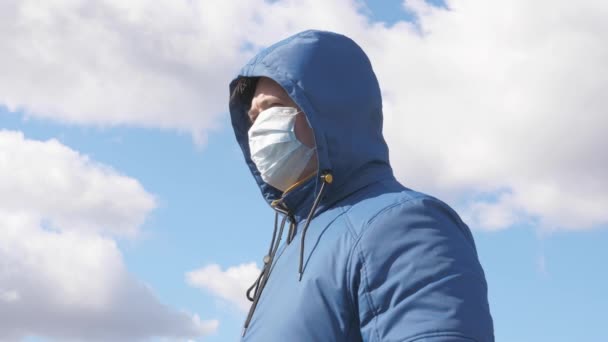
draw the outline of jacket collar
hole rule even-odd
[[[383,180],[394,178],[392,170],[387,164],[381,165],[371,165],[354,173],[352,177],[347,181],[342,183],[341,187],[334,187],[330,183],[316,211],[315,217],[328,209],[341,200],[347,197],[353,193],[373,183]],[[273,207],[280,206],[292,216],[296,223],[300,223],[307,218],[320,187],[320,174],[306,180],[285,192],[280,199],[272,202]]]

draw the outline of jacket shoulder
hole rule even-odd
[[[353,204],[343,208],[345,217],[349,224],[349,229],[356,241],[368,228],[373,227],[375,221],[382,217],[385,220],[403,220],[407,218],[402,215],[403,210],[410,211],[417,208],[421,211],[426,213],[432,216],[432,210],[425,210],[425,207],[432,206],[439,207],[451,216],[461,222],[460,218],[452,208],[441,200],[427,194],[409,189],[401,186],[381,189],[372,189],[366,194],[360,194],[357,199],[353,200]]]
[[[487,286],[483,270],[479,262],[473,238],[470,231],[454,210],[441,200],[425,194],[407,190],[388,193],[363,200],[352,206],[347,216],[354,239],[348,264],[349,294],[359,310],[362,337],[368,340],[383,340],[406,341],[430,338],[441,332],[442,340],[448,336],[459,336],[460,340],[493,341],[493,325],[487,298]]]

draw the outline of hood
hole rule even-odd
[[[268,77],[278,83],[304,112],[314,132],[319,169],[319,175],[284,195],[283,201],[299,222],[311,205],[320,185],[320,175],[324,172],[331,172],[334,181],[327,188],[319,206],[318,213],[337,201],[367,185],[388,177],[393,177],[389,163],[388,148],[382,135],[382,102],[380,88],[369,59],[360,47],[348,37],[331,32],[308,30],[289,37],[261,51],[245,65],[230,84],[230,94],[234,94],[240,78]],[[249,96],[243,95],[231,96],[229,106],[234,132],[249,168],[261,190],[263,196],[269,204],[283,195],[281,191],[264,182],[250,156],[247,132],[251,126],[247,113],[252,95],[251,91]]]

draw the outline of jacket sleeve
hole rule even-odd
[[[353,246],[350,258],[350,286],[352,299],[358,313],[360,331],[363,341],[436,342],[494,342],[492,320],[487,299],[487,285],[483,271],[478,259],[472,236],[468,228],[451,208],[437,199],[425,197],[410,200],[387,207],[369,220]]]

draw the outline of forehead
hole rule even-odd
[[[268,96],[269,97],[276,97],[282,99],[290,99],[290,98],[284,89],[276,82],[270,78],[262,77],[257,83],[253,98],[253,100]]]

